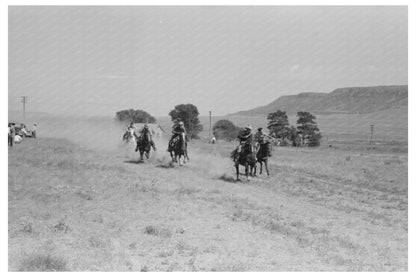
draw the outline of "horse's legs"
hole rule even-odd
[[[235,180],[240,181],[239,176],[239,165],[237,163],[235,164],[237,179]]]
[[[269,176],[268,165],[268,160],[267,159],[263,162],[265,163],[265,167],[267,175],[268,176]]]
[[[260,160],[259,162],[260,164],[260,170],[259,174],[262,174],[263,161]]]
[[[246,162],[245,167],[245,174],[248,181],[250,180],[249,173],[249,166]]]
[[[178,159],[177,156],[175,156],[178,162],[179,166],[182,166],[181,161],[181,154],[177,155],[180,157]]]
[[[254,175],[252,176],[257,177],[257,162],[255,162],[252,166],[252,172],[254,168]]]

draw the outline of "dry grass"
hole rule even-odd
[[[407,154],[366,150],[348,150],[321,147],[317,149],[295,148],[276,148],[270,163],[271,177],[253,178],[251,182],[234,183],[234,167],[228,156],[235,144],[219,142],[214,146],[192,140],[189,146],[192,161],[181,168],[162,168],[167,160],[165,152],[142,164],[124,163],[126,159],[137,159],[134,153],[128,154],[117,151],[99,152],[83,148],[66,140],[42,139],[25,141],[9,153],[9,270],[142,271],[407,271]],[[49,249],[47,253],[59,253],[70,261],[70,268],[65,260],[51,254],[23,258],[22,253],[44,248]]]
[[[52,256],[51,254],[35,254],[32,256],[28,257],[21,261],[20,268],[19,266],[19,271],[30,272],[35,272],[39,271],[46,272],[59,272],[68,271],[67,263],[64,259]]]
[[[144,228],[144,233],[148,235],[152,235],[161,237],[168,238],[172,236],[172,233],[170,229],[165,227],[162,227],[150,225]]]

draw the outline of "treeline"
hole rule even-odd
[[[116,119],[122,122],[144,123],[148,122],[149,123],[155,123],[156,119],[148,113],[145,111],[141,110],[127,109],[129,110],[124,110],[116,112]]]
[[[322,137],[316,122],[316,117],[310,113],[301,111],[297,113],[297,119],[296,126],[291,126],[289,123],[288,117],[285,111],[276,110],[278,111],[268,114],[267,118],[268,122],[267,127],[269,130],[269,135],[279,140],[281,146],[286,145],[290,142],[292,146],[319,146]],[[216,122],[213,127],[213,133],[216,138],[231,141],[236,139],[241,129],[240,127],[236,126],[229,120],[224,119]]]
[[[287,141],[291,141],[292,146],[310,146],[312,147],[320,145],[320,140],[322,136],[317,125],[316,118],[315,116],[308,112],[300,111],[302,112],[297,112],[297,119],[296,126],[290,126],[286,112],[278,110],[278,111],[269,114],[267,118],[268,120],[268,127],[270,135],[280,140],[280,145],[286,145]]]
[[[192,104],[180,104],[176,106],[168,113],[173,123],[179,120],[183,121],[189,138],[193,139],[198,138],[198,134],[203,130],[203,127],[199,120],[199,112],[196,106]],[[140,123],[156,123],[156,119],[145,111],[141,110],[128,109],[116,112],[116,120],[127,123],[127,122]]]
[[[291,144],[293,146],[319,146],[322,137],[317,124],[315,116],[308,112],[302,111],[298,112],[296,126],[290,125],[286,111],[277,110],[277,112],[269,113],[267,117],[268,122],[267,127],[270,135],[279,141],[281,145]],[[198,138],[198,134],[204,129],[199,120],[199,112],[196,106],[192,104],[179,104],[169,112],[172,122],[183,121],[189,138],[193,139]],[[229,120],[223,119],[216,122],[213,127],[213,134],[216,138],[230,141],[235,140],[242,129]],[[146,123],[156,123],[156,119],[145,111],[141,110],[128,109],[120,111],[116,113],[116,119],[123,122]]]

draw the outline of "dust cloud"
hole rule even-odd
[[[37,118],[33,118],[31,122],[36,122],[37,126],[37,133],[38,137],[56,138],[65,139],[88,149],[99,152],[121,156],[126,160],[132,162],[139,162],[139,153],[134,151],[136,146],[134,142],[127,143],[122,141],[122,137],[124,133],[127,124],[117,121],[111,117],[84,117],[44,116]],[[234,171],[232,163],[230,159],[219,153],[216,147],[202,147],[204,142],[191,142],[188,147],[190,161],[186,163],[185,167],[214,178],[219,178],[225,174],[229,175]],[[153,138],[156,145],[157,151],[151,151],[149,162],[158,166],[167,168],[172,167],[170,154],[166,151],[167,149],[170,133],[166,133],[165,135],[159,138]],[[30,127],[32,123],[26,123]]]
[[[58,138],[65,139],[82,146],[93,150],[104,151],[113,151],[119,149],[121,144],[125,126],[119,122],[110,117],[71,117],[58,116],[54,117],[43,117],[36,120],[37,126],[37,133],[38,137]],[[32,124],[26,124],[30,127]]]

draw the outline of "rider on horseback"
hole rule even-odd
[[[146,123],[142,129],[141,129],[140,133],[140,137],[144,138],[146,134],[147,136],[148,134],[148,139],[154,151],[156,151],[155,143],[153,142],[152,135],[147,123]]]
[[[245,146],[250,146],[249,150],[251,154],[253,151],[253,145],[252,147],[253,140],[252,127],[249,125],[246,127],[239,133],[238,138],[240,141],[240,143],[238,147],[237,146],[236,154],[238,155],[242,152],[242,148]]]
[[[125,132],[123,136],[123,140],[127,141],[127,142],[134,137],[134,134],[136,130],[136,127],[135,127],[133,122],[132,122],[125,128]]]
[[[184,122],[179,118],[178,118],[172,128],[172,136],[169,142],[168,149],[167,151],[170,152],[172,149],[173,143],[175,139],[176,138],[180,136],[182,139],[182,147],[181,145],[182,150],[185,150],[186,136],[186,130],[184,124]]]
[[[136,127],[135,127],[133,122],[132,122],[126,127],[125,131],[129,133],[133,130],[133,133],[136,129]]]
[[[268,143],[267,137],[273,140],[275,139],[271,136],[266,134],[263,130],[264,129],[260,127],[259,129],[258,127],[258,131],[255,135],[255,141],[257,145],[257,148],[261,147],[260,146],[260,144],[264,144]],[[271,147],[267,146],[267,154],[270,158],[271,157],[271,153],[270,148]]]

